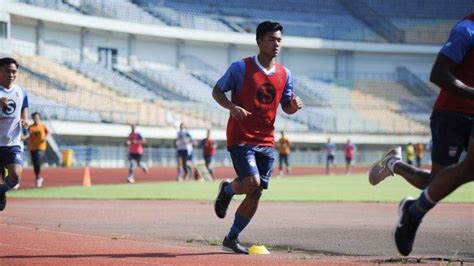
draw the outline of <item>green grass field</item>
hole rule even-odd
[[[420,192],[411,186],[400,177],[393,177],[389,178],[375,187],[369,184],[366,175],[341,175],[339,176],[306,176],[278,178],[274,177],[271,181],[269,190],[264,192],[263,201],[298,202],[397,202],[406,195],[417,197]],[[119,199],[176,200],[193,200],[214,201],[219,181],[211,182],[201,182],[187,181],[182,183],[174,182],[144,183],[112,185],[97,185],[90,187],[65,187],[34,189],[22,189],[8,193],[8,198],[50,198],[73,199],[100,199],[104,200]],[[474,203],[474,182],[461,187],[447,198],[443,202]]]

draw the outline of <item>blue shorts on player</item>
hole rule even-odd
[[[467,149],[469,139],[472,134],[471,130],[474,123],[474,115],[447,111],[434,110],[431,116],[431,121],[430,125],[433,139],[432,156],[432,162],[440,165],[447,166],[458,162],[462,152]]]
[[[7,166],[11,164],[23,165],[22,147],[18,146],[0,146],[0,165],[3,166]]]
[[[263,189],[267,189],[268,187],[275,157],[275,152],[273,147],[269,146],[258,146],[246,144],[239,144],[228,148],[229,153],[230,152],[234,168],[238,176],[238,180],[242,180],[246,177],[260,175],[260,185]]]

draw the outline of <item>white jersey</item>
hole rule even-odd
[[[21,117],[21,112],[23,109],[28,107],[28,99],[27,94],[25,89],[19,86],[14,84],[9,90],[1,86],[0,87],[0,98],[6,97],[8,100],[7,106],[1,109],[0,114],[0,146],[21,146],[21,139],[22,129],[20,121]]]
[[[187,150],[189,154],[190,153],[192,152],[192,140],[191,136],[188,132],[184,131],[179,131],[177,135],[176,146],[178,151],[179,150]]]

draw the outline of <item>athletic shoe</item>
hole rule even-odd
[[[20,187],[20,183],[17,183],[13,188],[14,190],[18,190]]]
[[[395,175],[392,171],[390,171],[387,165],[388,161],[393,158],[402,159],[401,151],[401,147],[399,145],[398,147],[389,149],[386,153],[380,160],[373,164],[370,170],[369,175],[369,183],[375,186],[386,178],[386,177]]]
[[[148,173],[149,171],[149,169],[147,165],[145,164],[142,165],[142,171],[143,169],[144,173]]]
[[[248,248],[245,247],[241,245],[238,239],[238,238],[231,240],[226,237],[225,238],[223,241],[223,250],[231,252],[238,254],[249,254]]]
[[[6,205],[6,197],[5,193],[1,193],[3,194],[0,194],[0,211],[3,211],[5,209]]]
[[[406,197],[400,202],[399,207],[399,221],[395,229],[394,237],[397,248],[400,253],[405,256],[408,256],[412,250],[414,241],[416,234],[417,229],[422,221],[411,216],[411,215],[408,211],[408,207],[412,204],[416,204],[414,199],[410,197]]]
[[[43,177],[38,177],[40,178],[36,179],[36,186],[37,188],[41,188],[43,183],[44,179]]]
[[[127,179],[127,182],[130,183],[135,183],[135,180],[133,176],[129,176]]]
[[[226,212],[230,203],[232,196],[228,196],[224,191],[224,187],[231,184],[229,179],[228,181],[228,179],[221,181],[221,182],[218,189],[218,193],[214,204],[215,210],[216,215],[220,218],[222,219],[226,216]]]

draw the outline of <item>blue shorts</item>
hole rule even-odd
[[[431,120],[430,124],[433,141],[432,150],[432,162],[444,166],[451,165],[457,163],[463,150],[467,150],[469,139],[472,134],[472,130],[474,122],[474,115],[470,115],[461,113],[434,110],[431,116]]]
[[[5,167],[11,164],[23,165],[23,161],[22,148],[19,146],[4,146],[0,147],[0,166],[4,166]]]
[[[230,153],[232,160],[234,168],[240,181],[247,177],[252,176],[260,176],[260,184],[263,189],[267,189],[269,184],[269,180],[272,172],[273,165],[275,158],[275,152],[273,147],[269,146],[258,146],[246,144],[242,144],[233,146],[228,149]]]

